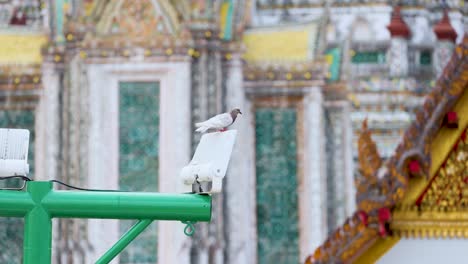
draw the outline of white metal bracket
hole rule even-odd
[[[183,187],[183,192],[212,193],[220,193],[222,189],[222,181],[225,176],[236,138],[237,134],[237,130],[229,130],[224,132],[217,132],[204,134],[201,138],[191,162],[181,170],[180,176]],[[208,187],[203,184],[208,182]]]

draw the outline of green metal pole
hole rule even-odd
[[[25,217],[23,252],[23,264],[51,264],[52,226],[51,217],[73,218],[147,219],[141,221],[125,234],[120,241],[103,256],[104,260],[117,254],[154,220],[168,220],[193,222],[202,221],[211,221],[211,196],[194,194],[168,194],[152,193],[89,191],[53,191],[51,182],[27,182],[27,192],[0,190],[0,216]]]
[[[51,217],[41,204],[41,202],[46,195],[52,190],[52,183],[48,182],[29,182],[27,185],[27,190],[36,206],[25,216],[25,223],[23,249],[24,264],[50,264],[51,262],[52,226]]]
[[[5,217],[23,217],[34,207],[34,203],[29,193],[28,192],[7,190],[2,190],[4,191],[0,191],[0,216]]]
[[[125,192],[77,191],[51,191],[42,201],[44,208],[46,208],[52,217],[69,218],[94,218],[117,219],[142,219],[165,220],[190,221],[194,222],[203,221],[209,221],[211,218],[211,196],[195,194],[172,194]]]
[[[96,264],[106,264],[113,260],[131,241],[132,241],[151,224],[152,220],[146,219],[144,220],[140,220],[126,232],[114,245],[100,258],[96,262]]]

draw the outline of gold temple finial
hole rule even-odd
[[[382,161],[378,152],[377,147],[375,143],[372,139],[370,130],[368,129],[367,118],[362,122],[362,129],[359,134],[358,145],[358,154],[359,164],[361,172],[364,177],[372,182],[376,181],[376,177],[375,174],[382,164]]]

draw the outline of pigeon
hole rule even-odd
[[[203,122],[196,123],[195,126],[197,127],[196,132],[203,133],[207,132],[209,130],[217,130],[221,132],[226,131],[228,126],[232,125],[236,119],[238,114],[242,114],[239,108],[235,108],[229,112],[219,114]]]

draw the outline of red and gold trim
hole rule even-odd
[[[453,55],[432,92],[427,96],[424,104],[416,113],[416,119],[405,133],[402,141],[397,148],[394,155],[382,166],[375,166],[359,162],[368,181],[358,182],[357,202],[360,211],[353,216],[359,220],[363,229],[358,232],[357,225],[345,229],[351,219],[331,235],[328,240],[311,255],[306,263],[373,263],[396,243],[400,236],[461,237],[468,233],[468,213],[464,204],[465,175],[459,173],[467,171],[465,167],[454,161],[465,151],[466,139],[464,131],[468,124],[468,71],[468,35],[465,35],[463,42],[457,46]],[[361,159],[368,158],[370,163],[378,162],[378,153],[362,146],[372,146],[370,136],[366,136],[366,128],[364,125],[359,156],[364,155]],[[458,128],[448,127],[445,121],[449,112],[456,112]],[[444,184],[449,181],[456,181],[454,188]],[[359,185],[369,181],[365,188],[360,188]],[[444,198],[449,193],[453,194],[449,200]],[[361,235],[366,233],[366,239]],[[450,176],[446,169],[450,170]]]

